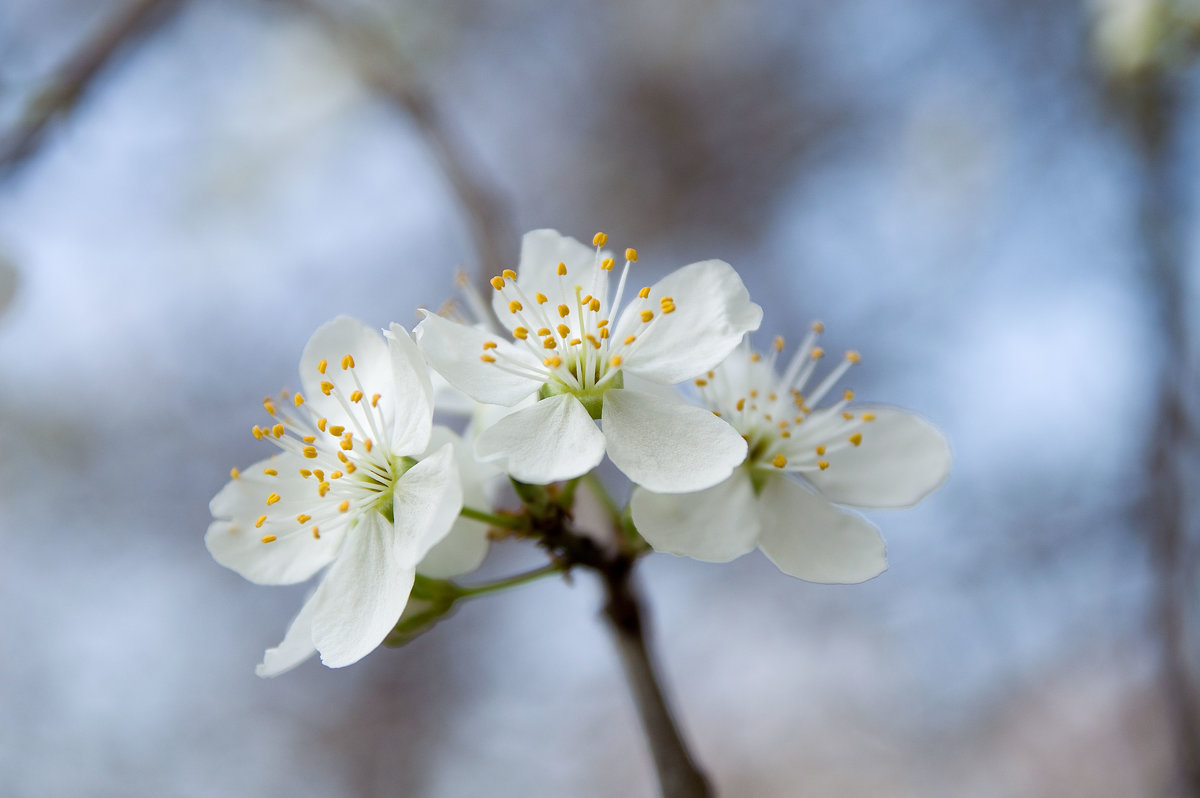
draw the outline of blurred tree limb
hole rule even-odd
[[[515,265],[504,253],[514,251],[517,238],[505,201],[449,124],[440,107],[407,60],[376,26],[355,22],[317,0],[285,0],[291,5],[312,16],[340,48],[365,85],[403,112],[413,123],[436,158],[465,215],[477,260],[476,284],[486,297],[490,295],[488,278]]]
[[[155,31],[169,15],[169,11],[179,4],[179,0],[131,0],[104,24],[74,52],[37,93],[22,114],[14,129],[0,139],[0,177],[17,168],[37,152],[52,122],[74,109],[93,87],[97,78],[120,51]]]

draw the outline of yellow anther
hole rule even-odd
[[[661,303],[661,309],[662,313],[667,314],[674,312],[677,309],[674,303],[669,301],[665,301]]]
[[[488,354],[484,354],[480,356],[480,361],[487,363],[495,363],[497,359],[493,356]]]
[[[548,337],[543,340],[543,347],[546,349],[552,349],[556,348],[557,344],[555,339],[551,337]]]
[[[589,310],[593,312],[599,312],[601,306],[599,300],[594,297],[588,304]]]
[[[484,350],[494,349],[498,346],[497,342],[493,341],[487,341],[482,345]]]
[[[776,352],[782,351],[785,346],[785,339],[781,336],[776,336],[773,342],[773,347]]]
[[[230,475],[231,479],[235,479],[235,480],[240,478],[240,472],[238,468],[234,467],[230,469]]]
[[[876,420],[875,414],[871,412],[866,412],[862,414],[861,419],[865,422],[872,422]]]
[[[585,307],[589,306],[593,298],[590,294],[584,297],[580,300],[580,304]]]
[[[267,515],[261,515],[255,522],[255,528],[261,528],[265,523],[267,519]]]
[[[514,314],[522,310],[523,308],[522,304],[518,301],[514,300],[509,303],[508,307],[510,312]]]
[[[810,355],[813,360],[817,360],[823,357],[825,353],[824,349],[820,347],[814,347]]]
[[[354,463],[350,462],[345,462],[346,473],[353,474],[357,469]]]
[[[757,352],[752,352],[749,360],[753,363],[757,363],[761,361],[761,355]]]
[[[337,458],[344,464],[349,464],[350,461],[344,453],[339,450],[336,454]]]
[[[615,368],[621,366],[623,362],[623,359],[621,355],[617,354],[612,356],[610,360],[610,366]]]
[[[572,338],[568,343],[569,346],[577,346],[582,343],[581,339],[577,338]]]
[[[334,388],[333,383],[328,381],[322,381],[320,384],[320,389],[324,395],[329,396]]]
[[[352,450],[353,446],[353,442],[351,438],[345,438],[341,440],[339,445],[341,449],[347,451]]]
[[[281,497],[276,493],[271,493],[266,500],[266,504],[269,506],[274,504],[280,501]]]
[[[319,418],[317,424],[318,429],[323,432],[326,431],[327,419],[323,418]]]
[[[769,401],[773,401],[772,402],[776,401],[778,397],[776,393],[772,392],[768,396]]]
[[[749,393],[749,397],[753,399],[758,397],[759,393],[757,389],[752,389]]]
[[[302,450],[303,456],[310,459],[315,459],[317,456],[317,449],[313,446],[305,446]]]
[[[330,488],[330,483],[323,481],[319,483],[318,488],[319,496],[323,498],[327,493]]]
[[[340,471],[335,471],[330,473],[330,480],[335,480],[341,478],[344,474]]]
[[[744,410],[746,402],[745,398],[739,398],[736,404],[736,409],[740,412]]]
[[[561,317],[565,317],[569,314],[570,310],[568,306],[564,304],[560,304],[557,308],[558,313]]]
[[[612,271],[614,264],[614,260],[611,258],[605,258],[601,263],[601,268],[606,271]]]
[[[327,360],[323,359],[319,361],[317,366],[318,372],[322,375],[326,373],[327,365],[328,365]]]
[[[600,339],[608,339],[610,336],[609,329],[606,327],[601,327],[599,333]]]
[[[642,299],[648,298],[650,291],[650,286],[645,286],[639,290],[637,296]]]
[[[306,479],[312,476],[313,472],[305,468],[299,469],[299,473],[302,477]]]
[[[270,415],[273,416],[276,414],[276,409],[274,404],[270,398],[264,398],[263,403],[264,410]]]
[[[557,274],[560,276],[565,276],[567,273],[567,269],[565,263],[560,262],[557,267]]]
[[[543,327],[538,329],[536,333],[537,336],[542,337],[548,336],[552,334],[552,331],[548,328]]]
[[[702,387],[706,386],[708,383],[707,379],[700,378],[695,380],[695,385]]]
[[[642,322],[647,323],[651,321],[654,317],[654,312],[647,310],[642,310],[640,315]]]
[[[826,452],[826,446],[822,445],[815,446],[815,451],[818,456],[824,456]]]
[[[272,435],[276,438],[280,438],[284,435],[285,431],[284,424],[278,423],[272,427],[271,431]]]
[[[349,354],[342,357],[341,364],[341,369],[346,370],[352,368],[354,368],[355,364],[354,358]]]
[[[316,437],[312,435],[302,437],[302,441],[307,444],[311,444],[315,442]]]
[[[828,461],[822,460],[818,462],[818,466],[822,471],[827,469],[830,465]]]
[[[507,280],[517,280],[517,275],[515,271],[511,269],[506,269],[502,271],[502,277]]]
[[[638,259],[638,253],[635,249],[631,248],[627,248],[625,251],[625,260],[632,262],[636,262]]]
[[[261,440],[264,436],[264,431],[257,425],[252,426],[252,433],[255,438]]]
[[[298,407],[303,404],[305,400],[301,394],[297,392],[294,394],[293,399],[294,406]]]
[[[853,400],[855,394],[854,394],[853,390],[848,389],[843,393],[843,397],[845,401],[849,401]]]
[[[776,454],[772,460],[772,465],[776,467],[781,469],[786,466],[788,461],[786,457],[782,454]]]
[[[321,469],[314,469],[313,473],[319,481],[325,481],[325,476],[324,471]]]
[[[343,426],[339,425],[330,425],[327,431],[331,436],[338,437],[342,435],[345,430]]]
[[[594,246],[599,247],[603,247],[607,242],[608,238],[606,234],[602,232],[597,232],[593,238],[593,242]]]
[[[505,286],[505,279],[501,276],[494,276],[490,281],[492,286],[497,290],[502,290]]]
[[[266,535],[261,538],[261,542],[265,544],[273,542],[277,540],[277,537],[274,535]]]
[[[602,328],[606,327],[609,323],[609,319],[603,319],[596,323],[597,328]]]
[[[373,441],[368,438],[364,440],[364,446],[367,452],[371,451],[373,447]]]
[[[713,410],[713,415],[721,419],[722,415],[719,411]]]
[[[850,412],[846,411],[842,413],[842,417],[846,420],[854,420],[854,414]]]
[[[357,389],[351,393],[350,400],[353,403],[357,403],[361,401],[364,395],[362,391]]]
[[[544,359],[543,364],[550,368],[558,368],[562,363],[561,359],[557,356],[552,356]]]
[[[556,329],[560,337],[565,338],[569,335],[571,331],[569,326],[563,324],[559,324]]]
[[[668,296],[664,296],[660,298],[660,306],[665,307],[669,305],[674,305],[673,297]]]
[[[527,339],[529,332],[526,328],[519,326],[513,330],[514,337],[520,340],[524,340]]]
[[[343,500],[338,506],[339,511],[343,513],[348,511],[349,507],[349,500]]]
[[[778,422],[778,427],[782,430],[786,430],[790,423],[786,420],[781,420],[783,421]]]
[[[370,402],[372,407],[377,407],[378,402],[381,397],[381,394],[377,393],[372,395]]]
[[[819,334],[823,333],[825,330],[825,326],[822,322],[818,321],[814,321],[811,326],[812,331]]]
[[[320,539],[319,527],[314,526],[311,531],[314,539]]]
[[[297,516],[297,520],[300,524],[304,524],[311,520],[311,516],[306,514],[301,514]]]
[[[849,441],[856,447],[862,444],[863,437],[861,433],[854,433],[849,437]]]
[[[850,350],[852,351],[847,351],[845,356],[848,361],[856,364],[861,362],[861,355],[856,351]]]
[[[270,476],[277,476],[278,473],[276,469],[272,468],[265,468],[263,474]]]
[[[624,345],[628,345],[632,344],[636,340],[636,336],[632,335],[628,335],[624,340]]]
[[[789,438],[792,436],[791,435],[790,431],[784,430],[779,434],[783,438]]]
[[[539,304],[544,304],[549,300],[543,293],[537,292],[535,295],[535,301]]]

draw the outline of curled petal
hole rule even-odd
[[[755,495],[748,473],[740,468],[728,479],[706,490],[684,494],[656,494],[639,487],[634,490],[630,503],[633,521],[639,532],[656,551],[687,556],[707,562],[728,562],[752,550],[756,545],[760,528],[755,505]]]
[[[856,408],[858,415],[873,413],[876,420],[863,424],[858,430],[862,436],[861,445],[830,452],[827,458],[830,464],[826,470],[805,475],[827,499],[837,503],[866,508],[890,508],[911,506],[938,487],[948,475],[951,462],[951,453],[946,439],[938,429],[914,413],[886,406],[864,406]]]
[[[462,490],[452,444],[446,443],[432,454],[424,458],[400,477],[393,488],[393,512],[395,535],[393,554],[402,568],[414,569],[427,552],[448,534],[462,507]]]
[[[759,497],[758,509],[761,526],[759,546],[769,559],[785,573],[807,581],[830,584],[852,584],[868,580],[887,569],[886,547],[876,528],[860,516],[838,509],[824,499],[784,476],[768,476]]]
[[[708,411],[678,401],[672,402],[641,392],[615,388],[604,394],[602,414],[605,441],[609,457],[633,482],[657,493],[685,493],[708,488],[729,477],[733,469],[745,459],[747,448],[745,440],[729,425]]]
[[[381,395],[378,407],[391,398],[391,402],[385,417],[391,416],[391,453],[408,456],[420,453],[428,446],[432,427],[433,391],[428,366],[408,331],[401,325],[393,323],[385,335],[392,367],[390,391]]]
[[[485,559],[489,547],[487,524],[460,516],[454,522],[448,535],[429,550],[421,559],[417,569],[422,575],[442,579],[456,577],[476,570]],[[463,505],[476,509],[490,509],[491,503],[485,486],[501,473],[493,466],[476,460],[469,445],[447,428],[438,426],[433,429],[431,450],[448,444],[452,445],[462,486]]]
[[[605,438],[581,403],[569,393],[537,401],[533,406],[504,417],[478,436],[475,447],[476,455],[484,461],[490,461],[520,481],[532,484],[544,484],[580,476],[598,465],[604,456]]]
[[[477,401],[510,406],[538,391],[542,383],[538,378],[511,373],[498,362],[483,362],[480,356],[495,351],[492,356],[515,362],[517,369],[524,368],[540,371],[543,364],[528,351],[482,330],[453,322],[423,310],[425,318],[416,328],[417,339],[421,349],[430,364],[453,386]],[[485,344],[496,343],[494,350],[484,348]]]
[[[629,334],[642,338],[628,352],[623,367],[626,371],[660,383],[674,384],[694,377],[716,366],[732,352],[746,333],[757,329],[761,323],[762,308],[750,300],[747,290],[734,269],[724,261],[710,260],[688,265],[673,272],[651,287],[647,301],[633,301],[620,316],[615,340],[624,340]],[[647,308],[656,316],[650,324],[643,322],[640,313]],[[673,301],[673,311],[662,313],[661,302],[668,297]]]

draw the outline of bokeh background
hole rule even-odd
[[[655,796],[654,776],[590,578],[544,582],[472,604],[422,638],[338,672],[312,662],[274,681],[253,676],[263,649],[279,640],[306,588],[257,588],[213,563],[202,545],[211,494],[263,450],[249,435],[262,396],[296,383],[296,359],[313,328],[341,312],[383,327],[453,297],[457,269],[476,281],[515,261],[520,231],[545,226],[639,248],[646,282],[695,259],[732,261],[766,313],[760,344],[824,320],[827,346],[865,354],[849,383],[862,398],[916,408],[946,430],[957,456],[949,483],[915,510],[872,514],[889,540],[891,570],[867,585],[828,588],[786,578],[757,553],[722,567],[657,555],[640,567],[660,661],[686,734],[724,796],[1107,798],[1200,796],[1195,405],[1200,86],[1190,65],[1200,14],[1188,0],[909,0],[619,0],[609,3],[274,0],[6,0],[0,10],[0,445],[0,794],[17,798],[68,796]],[[530,546],[497,544],[481,579],[539,563]]]

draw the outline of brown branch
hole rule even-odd
[[[28,105],[14,129],[0,141],[0,175],[14,169],[27,160],[37,151],[53,119],[72,110],[93,87],[97,78],[120,50],[155,30],[167,16],[166,9],[177,4],[178,0],[132,0],[101,28],[99,32],[83,44],[49,80]]]
[[[364,84],[409,117],[436,158],[465,215],[478,262],[477,285],[485,296],[490,296],[488,278],[513,265],[504,252],[515,250],[516,234],[504,201],[446,119],[439,105],[401,54],[373,29],[364,25],[355,25],[332,11],[318,0],[288,0],[295,6],[313,16],[339,45]]]

